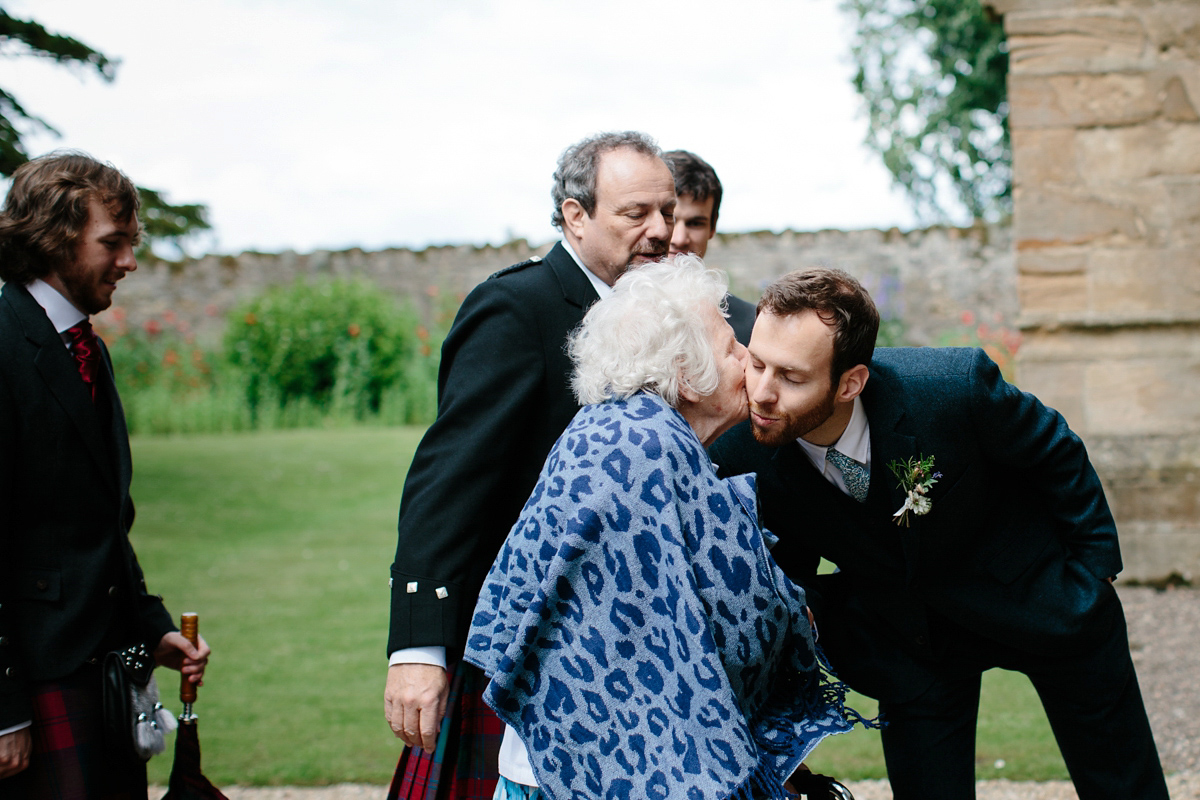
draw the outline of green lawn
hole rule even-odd
[[[161,592],[173,614],[194,610],[214,655],[197,703],[206,775],[219,784],[282,784],[357,781],[381,783],[388,781],[400,748],[382,718],[389,572],[395,549],[395,520],[403,478],[421,429],[354,428],[209,436],[134,439],[136,518],[133,540],[152,591]],[[178,709],[175,673],[159,670],[169,708]],[[171,759],[166,755],[151,762],[151,781],[165,782]]]
[[[162,593],[173,614],[194,610],[215,653],[197,704],[206,775],[219,784],[321,784],[347,781],[383,784],[389,779],[400,748],[382,718],[389,566],[394,554],[396,512],[403,478],[421,429],[363,427],[212,436],[138,437],[133,440],[137,518],[133,538],[151,590]],[[986,675],[979,738],[979,776],[1018,779],[1066,778],[1066,773],[1033,690],[1024,676],[995,672]],[[816,770],[851,780],[884,776],[877,734],[859,730],[823,743],[809,761]],[[175,672],[158,671],[167,706],[178,712]],[[151,761],[151,782],[164,783],[171,767],[169,754]],[[873,703],[856,697],[856,708],[873,713]]]

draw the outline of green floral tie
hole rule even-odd
[[[869,470],[862,464],[832,448],[828,448],[826,454],[826,460],[839,470],[849,493],[858,503],[865,503],[869,487]]]

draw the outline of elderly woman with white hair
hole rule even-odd
[[[704,448],[748,414],[743,378],[747,353],[722,315],[726,279],[691,255],[629,271],[616,282],[613,294],[593,306],[570,341],[576,397],[584,405],[551,451],[535,488],[487,576],[476,607],[465,656],[490,677],[484,698],[507,724],[496,797],[599,798],[790,798],[784,783],[823,736],[848,730],[857,716],[843,706],[844,688],[822,675],[802,589],[788,580],[768,554],[769,535],[758,526],[753,476],[719,480]]]

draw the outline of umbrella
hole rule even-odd
[[[176,736],[175,754],[167,792],[161,800],[229,800],[201,772],[199,743],[197,727],[197,717],[192,710],[192,705],[197,697],[197,686],[184,677],[181,681],[180,697],[183,707]],[[193,613],[184,613],[181,619],[181,633],[195,645],[198,641],[198,616]]]

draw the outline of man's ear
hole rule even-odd
[[[577,239],[582,239],[587,215],[581,204],[575,198],[568,198],[561,204],[561,211],[564,219],[563,226],[568,231]]]
[[[866,385],[869,378],[869,370],[866,365],[859,364],[845,371],[840,378],[836,398],[837,402],[850,402],[862,392]]]

